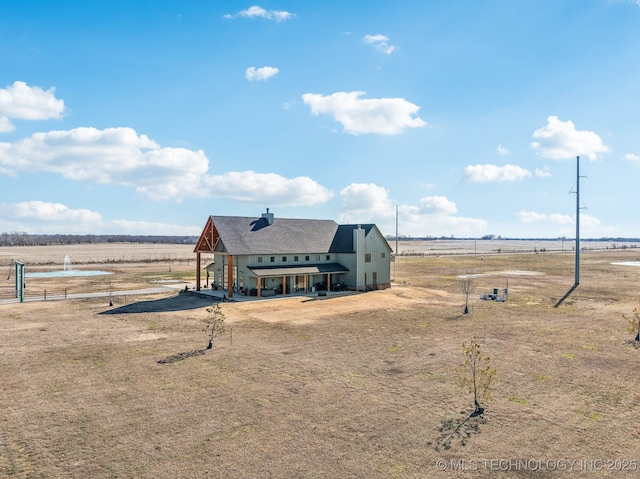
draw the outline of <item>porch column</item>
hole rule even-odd
[[[197,251],[196,256],[196,290],[199,291],[201,290],[201,284],[200,286],[201,278],[201,253]]]
[[[304,276],[304,284],[305,292],[308,293],[309,293],[309,276],[310,275],[306,274]]]
[[[330,292],[331,290],[331,273],[327,273],[327,291]]]
[[[227,275],[228,279],[227,284],[227,291],[228,297],[229,299],[233,298],[233,286],[234,282],[233,271],[233,255],[229,255],[228,258],[228,268]]]
[[[287,285],[286,280],[287,277],[283,275],[282,279],[283,289],[282,287],[282,292],[283,296],[286,295],[286,289]]]

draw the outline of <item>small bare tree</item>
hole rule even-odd
[[[460,386],[467,388],[474,398],[474,411],[471,416],[478,416],[483,414],[484,410],[480,403],[486,404],[492,399],[491,386],[495,378],[496,370],[492,367],[490,357],[482,354],[480,342],[474,338],[469,344],[463,343],[462,347],[465,360],[462,366],[456,369],[458,373]]]
[[[222,334],[226,331],[224,321],[225,317],[218,303],[214,303],[211,307],[207,308],[208,317],[205,320],[205,326],[204,331],[210,334],[207,349],[212,349],[214,340],[217,335]]]
[[[480,403],[485,404],[491,400],[491,386],[495,377],[496,371],[492,366],[488,355],[483,355],[479,341],[475,337],[469,344],[463,343],[462,348],[465,359],[463,365],[455,369],[458,374],[459,384],[473,394],[474,400],[474,410],[462,421],[456,427],[454,421],[449,420],[445,421],[440,429],[443,438],[439,443],[447,449],[451,447],[450,441],[455,437],[463,437],[462,445],[466,442],[465,435],[468,439],[471,432],[479,432],[478,422],[470,423],[471,418],[481,418],[485,410]]]
[[[630,316],[623,314],[623,318],[628,321],[627,331],[632,334],[635,334],[635,341],[640,343],[640,312],[637,308],[633,308],[633,316]]]
[[[464,314],[468,314],[469,310],[469,299],[470,295],[474,293],[475,287],[475,283],[474,285],[473,277],[467,273],[466,275],[460,278],[459,286],[465,298],[465,305]]]

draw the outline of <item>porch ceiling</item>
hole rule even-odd
[[[349,269],[338,263],[329,263],[327,264],[297,266],[285,266],[263,267],[250,267],[248,268],[256,277],[276,277],[311,274],[326,274],[345,273],[349,271]]]

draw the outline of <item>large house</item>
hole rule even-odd
[[[392,260],[392,249],[375,224],[339,225],[331,220],[289,219],[277,218],[268,210],[259,218],[228,216],[210,216],[195,247],[197,275],[197,289],[201,289],[201,253],[213,253],[215,259],[207,268],[207,282],[212,273],[212,287],[226,289],[228,297],[232,298],[234,292],[259,296],[299,292],[347,290],[365,291],[371,289],[386,288],[390,286],[390,264]]]

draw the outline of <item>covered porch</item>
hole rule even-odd
[[[260,297],[301,293],[308,293],[318,291],[341,291],[344,287],[344,275],[350,270],[338,263],[298,266],[248,267],[247,284],[245,291],[247,295]]]

